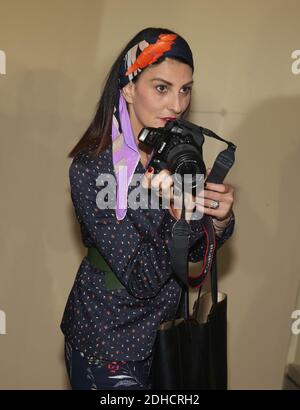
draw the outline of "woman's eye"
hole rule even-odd
[[[192,88],[190,87],[183,87],[182,89],[184,90],[184,94],[187,94],[191,92]]]
[[[161,93],[164,93],[166,88],[166,86],[164,85],[160,85],[156,86],[157,91]]]
[[[156,86],[156,88],[159,93],[163,93],[167,92],[167,86],[165,85],[160,85]],[[182,90],[184,91],[180,91],[184,94],[189,94],[191,92],[192,88],[193,87],[182,87]]]

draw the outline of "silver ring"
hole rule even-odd
[[[210,208],[213,209],[218,209],[220,205],[220,202],[216,200],[217,201],[213,200],[211,202]]]

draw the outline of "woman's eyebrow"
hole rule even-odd
[[[172,86],[174,85],[170,82],[161,78],[154,78],[150,81],[161,81],[171,86]],[[194,83],[193,79],[192,81],[189,82],[183,85],[184,86],[186,86]]]

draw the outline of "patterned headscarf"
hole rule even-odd
[[[126,85],[142,72],[145,68],[157,61],[161,56],[170,57],[180,57],[194,69],[192,53],[189,46],[185,40],[176,34],[160,34],[157,36],[144,39],[129,49],[123,59],[119,69],[119,91],[118,100],[114,108],[112,124],[112,142],[113,164],[116,177],[117,186],[116,195],[116,216],[119,221],[125,217],[127,210],[127,201],[128,189],[134,173],[140,159],[140,155],[134,134],[133,133],[127,108],[126,102],[121,92],[122,88]]]

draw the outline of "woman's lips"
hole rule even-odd
[[[176,120],[176,117],[163,117],[165,118],[161,118],[159,119],[165,123],[168,121]]]

